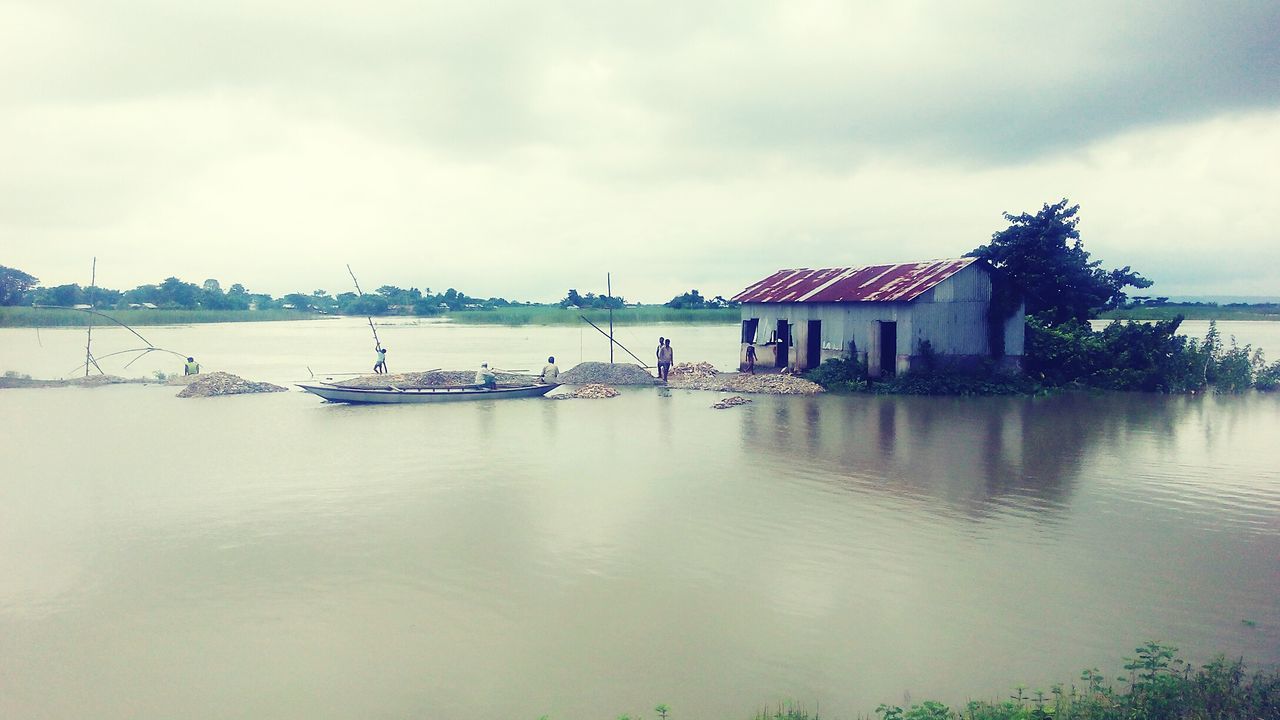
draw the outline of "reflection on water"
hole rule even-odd
[[[0,392],[0,677],[0,717],[364,717],[369,716],[610,717],[666,703],[686,717],[749,717],[759,707],[787,697],[818,705],[827,717],[850,717],[909,694],[954,701],[1072,679],[1084,667],[1112,667],[1148,638],[1171,642],[1196,660],[1218,651],[1260,662],[1279,662],[1280,480],[1274,458],[1280,423],[1280,396],[1168,397],[1111,394],[1036,398],[757,397],[747,406],[713,411],[714,393],[638,388],[606,402],[530,400],[373,408],[327,405],[301,394],[177,400],[169,387]]]

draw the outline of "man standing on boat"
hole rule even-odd
[[[196,375],[199,374],[200,368],[199,364],[195,361],[193,357],[187,357],[184,369],[184,376]]]
[[[379,346],[375,348],[375,364],[373,368],[375,374],[383,374],[387,372],[386,361],[386,357],[387,349],[383,347]]]
[[[558,382],[558,377],[559,371],[556,365],[554,355],[547,358],[548,364],[544,367],[540,376],[540,380],[544,383],[549,384],[554,384]]]
[[[490,370],[488,363],[484,361],[476,374],[474,384],[478,385],[486,389],[496,389],[497,385],[496,380],[496,376],[492,370]]]

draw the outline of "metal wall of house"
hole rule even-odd
[[[867,360],[874,372],[879,366],[879,322],[896,322],[895,371],[901,372],[910,367],[912,357],[919,355],[920,342],[928,339],[937,355],[970,358],[987,356],[989,352],[986,328],[986,313],[991,291],[991,281],[986,271],[975,265],[964,269],[911,302],[797,303],[743,303],[742,320],[759,319],[755,341],[758,347],[758,365],[772,365],[776,347],[768,344],[779,320],[786,320],[792,327],[792,341],[787,365],[794,369],[807,369],[831,357],[846,357],[852,340],[861,359]],[[1005,325],[1005,355],[1021,357],[1023,351],[1023,316],[1017,312]],[[807,357],[808,321],[821,321],[821,356],[816,363]],[[745,338],[742,348],[745,363]]]

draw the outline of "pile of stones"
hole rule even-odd
[[[567,393],[562,397],[569,397],[587,399],[604,399],[618,397],[621,393],[616,389],[605,384],[591,383],[579,387],[572,393]]]
[[[825,390],[819,385],[803,378],[785,374],[767,374],[715,373],[713,368],[707,363],[698,363],[686,371],[677,373],[677,366],[671,370],[668,381],[668,386],[677,388],[742,393],[752,393],[786,395],[811,395],[820,393]],[[708,373],[706,368],[711,368],[712,372]]]
[[[719,374],[717,370],[711,363],[705,362],[699,362],[697,363],[683,363],[677,364],[670,369],[669,373],[668,382],[673,378],[696,380],[713,378]]]
[[[714,409],[728,409],[728,408],[745,404],[752,402],[750,399],[747,399],[740,396],[733,396],[723,399],[711,406]]]
[[[625,385],[654,385],[655,379],[649,371],[635,364],[630,364],[595,362],[584,362],[560,374],[557,382],[563,384],[581,385],[590,384]]]
[[[192,376],[186,382],[186,387],[176,395],[181,398],[225,396],[226,395],[283,392],[287,389],[270,383],[249,381],[232,374],[224,372],[214,372]]]

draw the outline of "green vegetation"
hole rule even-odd
[[[148,310],[134,309],[116,310],[108,309],[100,311],[125,324],[132,326],[183,324],[221,322],[298,320],[301,316],[297,313],[284,310],[262,310],[258,311],[240,310],[196,310],[164,309]],[[83,327],[92,319],[95,326],[110,325],[108,321],[74,310],[25,307],[0,307],[0,327]]]
[[[1027,315],[1036,317],[1048,325],[1057,325],[1071,320],[1085,321],[1104,311],[1118,307],[1126,301],[1125,287],[1146,288],[1153,283],[1127,267],[1110,270],[1102,269],[1100,260],[1091,260],[1077,229],[1079,205],[1068,206],[1068,200],[1064,199],[1054,204],[1045,204],[1038,214],[1004,215],[1011,226],[994,234],[990,243],[979,247],[967,255],[985,260],[998,269],[1025,302]]]
[[[1203,341],[1176,334],[1182,319],[1149,323],[1113,322],[1096,332],[1086,323],[1073,320],[1053,327],[1036,318],[1028,318],[1023,373],[999,372],[993,363],[979,368],[961,370],[946,368],[922,369],[882,380],[869,379],[864,365],[845,359],[831,359],[804,376],[831,391],[919,395],[975,395],[1040,394],[1066,389],[1081,389],[1185,393],[1211,390],[1217,393],[1240,393],[1252,389],[1271,391],[1280,388],[1280,360],[1268,364],[1262,350],[1224,341],[1213,320]]]
[[[1243,660],[1218,656],[1197,669],[1178,657],[1176,648],[1151,641],[1135,649],[1135,657],[1125,658],[1126,676],[1111,680],[1097,668],[1084,669],[1077,682],[1030,691],[1019,685],[1007,699],[972,701],[954,708],[931,699],[908,707],[883,704],[874,710],[880,720],[1249,720],[1280,717],[1280,669],[1248,672]],[[756,712],[753,720],[820,720],[820,714],[791,703]],[[682,717],[663,704],[653,709],[659,720]],[[619,715],[619,720],[639,720],[646,715]],[[544,715],[539,720],[552,720]]]
[[[1084,670],[1080,677],[1080,686],[1059,684],[1029,693],[1020,687],[1005,701],[972,701],[962,708],[952,708],[939,702],[929,701],[906,708],[881,704],[876,711],[882,720],[1153,720],[1171,718],[1191,720],[1242,720],[1280,717],[1280,671],[1246,673],[1243,660],[1230,660],[1220,656],[1196,670],[1177,657],[1175,648],[1153,642],[1136,649],[1136,657],[1125,659],[1129,677],[1120,679],[1118,688],[1095,668]]]
[[[608,310],[564,308],[542,305],[504,307],[492,310],[462,311],[449,314],[452,320],[459,323],[517,325],[580,325],[582,315],[598,325],[609,322]],[[740,314],[737,309],[707,309],[701,310],[675,309],[664,306],[645,305],[641,306],[629,306],[613,311],[614,322],[632,324],[675,323],[693,323],[706,324],[723,323],[730,324],[738,322]]]
[[[607,311],[613,309],[615,322],[644,323],[730,323],[738,321],[736,305],[718,296],[707,301],[695,289],[661,306],[626,305],[623,297],[580,293],[572,288],[558,304],[548,305],[512,302],[500,297],[480,299],[450,288],[442,292],[384,285],[369,293],[344,292],[332,297],[326,290],[290,293],[278,298],[262,293],[252,293],[238,283],[225,292],[217,279],[207,279],[199,286],[171,276],[158,284],[141,286],[125,292],[99,287],[86,288],[76,284],[47,287],[38,286],[38,279],[20,270],[0,266],[0,327],[81,326],[88,322],[87,315],[69,309],[76,306],[108,312],[112,317],[130,325],[145,325],[297,319],[322,315],[430,317],[448,315],[463,323],[518,325],[566,325],[580,323],[580,313],[597,323],[608,321]]]
[[[1100,314],[1103,319],[1114,319],[1148,321],[1153,320],[1169,320],[1179,316],[1189,320],[1261,320],[1280,321],[1280,304],[1273,303],[1263,304],[1250,304],[1236,303],[1221,305],[1214,303],[1166,303],[1127,304],[1123,307]]]

